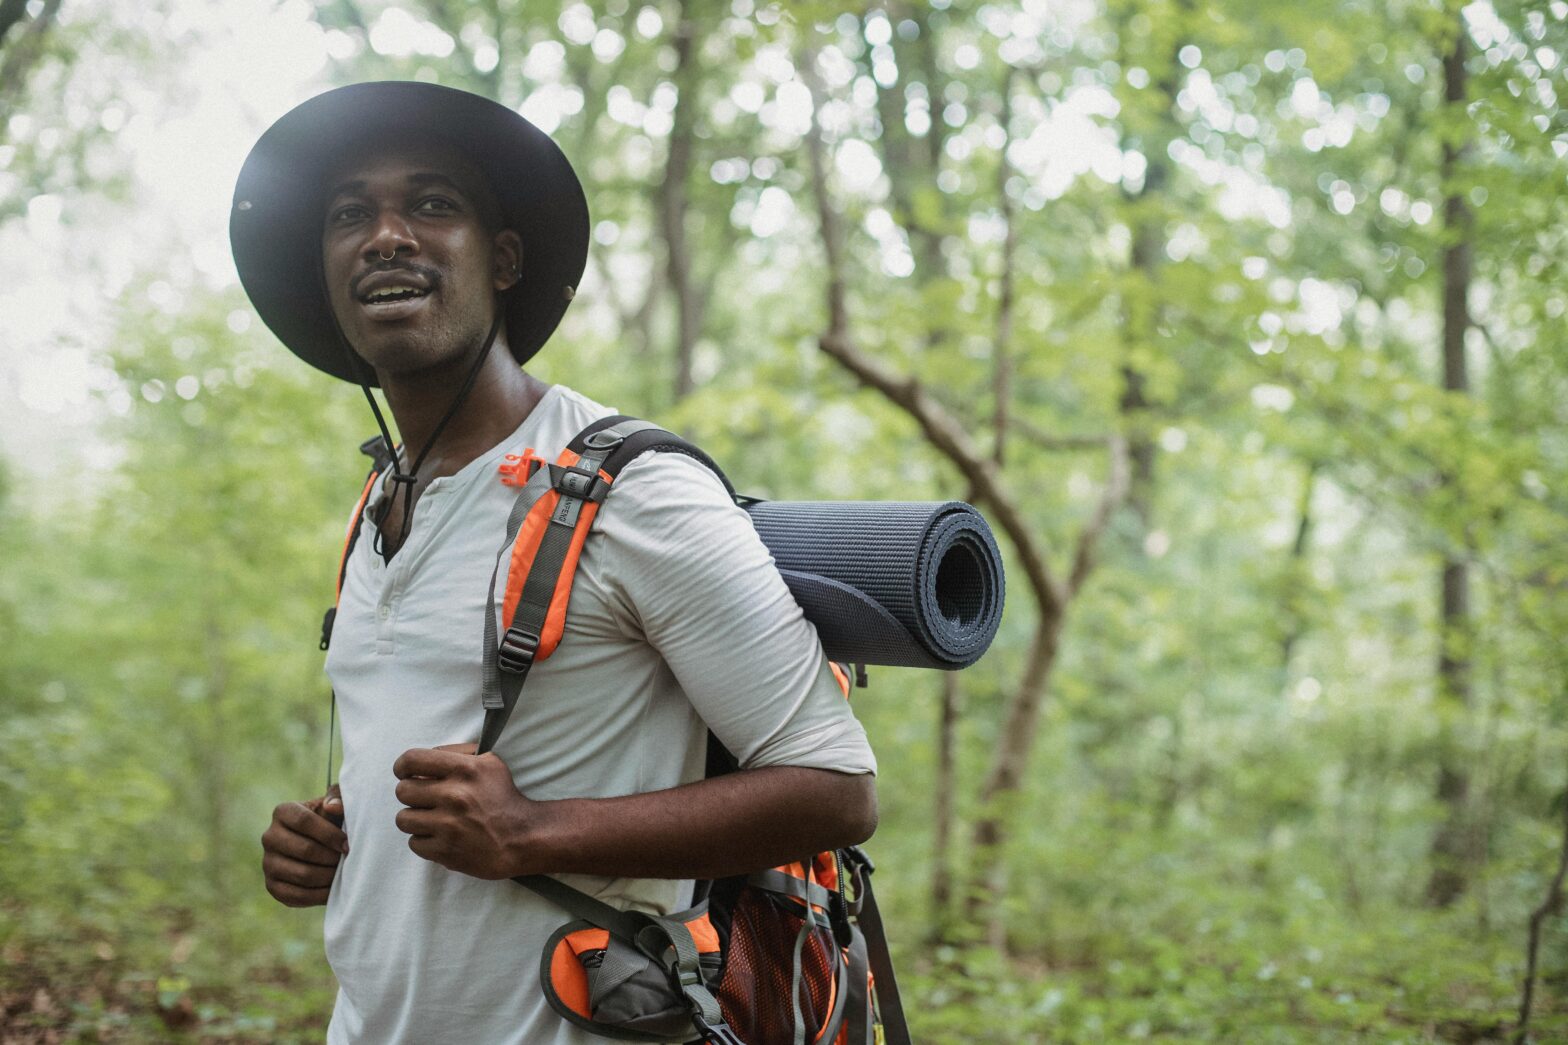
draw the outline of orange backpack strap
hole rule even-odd
[[[700,461],[717,475],[733,497],[734,491],[720,469],[697,447],[648,421],[617,415],[594,422],[573,438],[553,465],[525,455],[513,469],[532,467],[532,474],[511,476],[523,484],[508,519],[506,536],[491,579],[487,600],[482,703],[486,715],[477,751],[482,754],[494,746],[510,716],[533,663],[549,658],[561,640],[577,564],[593,521],[622,468],[646,452],[678,452]],[[499,614],[495,602],[495,588],[504,565],[506,582]]]

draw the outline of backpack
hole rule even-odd
[[[546,875],[526,875],[513,879],[575,917],[550,936],[540,957],[540,980],[549,1003],[562,1018],[597,1035],[625,1040],[703,1042],[713,1045],[867,1045],[910,1042],[871,880],[874,864],[858,846],[850,846],[744,875],[696,883],[692,908],[667,916],[620,910]],[[519,489],[496,570],[507,569],[498,636],[494,573],[486,603],[480,754],[493,748],[513,710],[533,665],[551,655],[562,639],[576,565],[594,519],[623,468],[646,452],[675,452],[691,457],[713,471],[739,506],[757,502],[737,494],[722,470],[695,445],[649,422],[618,415],[596,420],[573,438],[554,463],[527,451],[504,459],[501,481]],[[379,435],[360,446],[375,461],[355,508],[341,555],[336,587],[339,596],[370,494],[392,458]],[[736,771],[737,762],[710,731],[708,737],[707,776]],[[321,649],[329,647],[336,602],[323,619]],[[831,667],[847,698],[851,684],[846,665]]]

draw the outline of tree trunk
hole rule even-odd
[[[890,46],[900,73],[892,85],[877,84],[877,112],[883,130],[878,139],[883,167],[889,180],[893,215],[908,237],[916,266],[917,285],[923,286],[946,271],[941,248],[941,230],[930,226],[921,213],[940,208],[945,199],[935,187],[946,143],[946,128],[942,121],[944,79],[936,60],[934,38],[928,25],[925,5],[890,4],[886,16],[895,23],[908,19],[918,27],[916,38],[909,42],[896,35]],[[907,88],[915,81],[924,86],[929,102],[931,122],[922,144],[905,127],[904,110]],[[933,193],[937,208],[922,208],[917,197],[924,193]],[[940,341],[943,331],[933,330],[928,333],[928,344]]]
[[[677,59],[673,77],[677,93],[663,181],[660,188],[658,209],[666,256],[666,271],[676,310],[676,336],[674,398],[678,401],[694,391],[693,356],[700,329],[700,296],[693,281],[690,250],[687,238],[687,214],[689,202],[689,183],[693,160],[699,70],[694,58],[697,44],[696,24],[684,3],[677,3],[672,45]]]
[[[1166,246],[1164,200],[1173,168],[1168,153],[1169,144],[1184,132],[1176,112],[1182,67],[1177,56],[1184,42],[1185,25],[1180,23],[1166,53],[1156,56],[1162,67],[1151,88],[1154,100],[1148,121],[1136,143],[1147,161],[1142,186],[1128,197],[1131,235],[1129,267],[1141,292],[1122,297],[1124,356],[1120,369],[1122,388],[1118,406],[1127,438],[1130,469],[1128,503],[1144,532],[1153,525],[1153,490],[1157,449],[1153,434],[1146,375],[1138,357],[1138,349],[1153,350],[1158,344],[1163,309],[1153,291],[1159,282]],[[1180,0],[1172,14],[1184,24],[1191,4]],[[1119,29],[1126,40],[1133,31],[1125,22]]]
[[[1017,241],[1016,226],[1016,208],[1008,187],[1014,172],[1007,153],[1011,140],[1012,105],[1011,96],[1017,71],[1010,66],[1002,82],[1000,122],[1004,134],[998,162],[997,197],[1004,226],[996,324],[993,352],[993,459],[999,467],[1004,465],[1008,430],[1011,423],[1012,349],[1014,286]]]
[[[17,35],[0,49],[0,143],[5,140],[6,120],[18,107],[28,75],[46,52],[48,37],[57,21],[61,0],[44,0],[34,17],[19,29]],[[0,28],[0,44],[26,12],[26,4],[22,5],[22,14],[17,14],[14,4],[5,4],[0,13],[7,20]]]
[[[1287,568],[1283,596],[1284,633],[1281,638],[1280,663],[1281,688],[1289,684],[1291,665],[1296,647],[1305,629],[1302,611],[1303,592],[1306,568],[1306,554],[1310,539],[1312,524],[1311,504],[1315,489],[1318,465],[1315,461],[1308,464],[1298,505],[1298,523]]]
[[[933,912],[933,941],[940,942],[946,939],[953,894],[952,857],[952,839],[957,778],[956,773],[956,743],[957,725],[961,714],[962,698],[959,675],[955,672],[944,672],[942,678],[942,688],[937,729],[937,763],[933,815],[933,865],[931,883],[931,900]]]
[[[1446,815],[1432,843],[1432,870],[1426,891],[1429,903],[1447,907],[1466,891],[1474,849],[1469,812],[1470,775],[1459,741],[1472,701],[1472,631],[1468,569],[1462,558],[1446,555],[1440,570],[1440,621],[1437,684],[1442,730],[1437,798]],[[1442,327],[1443,387],[1450,392],[1464,394],[1470,389],[1464,340],[1469,326],[1468,294],[1472,276],[1472,221],[1461,188],[1454,183],[1465,152],[1464,143],[1445,136],[1440,170],[1444,200]],[[1465,63],[1469,39],[1461,16],[1454,12],[1452,45],[1443,60],[1446,115],[1462,115],[1467,91]]]

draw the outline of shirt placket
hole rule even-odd
[[[400,607],[411,580],[411,575],[422,545],[436,522],[435,517],[444,505],[446,485],[441,477],[433,480],[421,496],[407,538],[390,565],[383,562],[379,555],[372,555],[372,570],[377,579],[378,598],[375,609],[376,625],[376,652],[382,656],[396,653],[396,628]]]

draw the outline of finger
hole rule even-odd
[[[445,847],[432,838],[427,836],[414,835],[410,837],[408,844],[410,850],[423,859],[446,865],[442,857],[445,853]]]
[[[274,812],[274,821],[297,834],[303,835],[337,852],[348,852],[347,836],[341,828],[304,803],[288,803],[278,807]]]
[[[299,908],[319,906],[327,903],[330,895],[330,888],[308,889],[282,882],[268,880],[266,884],[268,892],[278,901],[288,907]]]
[[[438,803],[441,782],[429,779],[408,779],[399,781],[395,789],[395,796],[399,802],[406,806],[416,808],[434,808]]]
[[[461,754],[473,754],[477,749],[477,742],[468,742],[437,746],[434,750],[441,751],[446,751]]]
[[[321,812],[323,816],[339,826],[343,825],[344,809],[343,802],[339,785],[333,783],[322,798],[321,805]]]
[[[437,778],[445,777],[469,761],[468,757],[448,750],[421,748],[415,748],[404,752],[394,763],[393,772],[400,780],[418,776]]]
[[[336,867],[342,857],[342,850],[332,849],[309,837],[292,831],[276,824],[262,838],[263,851],[269,854],[276,853],[297,861],[328,867]]]
[[[299,861],[278,853],[267,853],[263,860],[263,868],[266,879],[304,888],[330,888],[337,868]]]
[[[395,815],[395,824],[399,830],[406,834],[423,837],[433,836],[439,828],[441,822],[439,815],[426,810],[412,809],[404,809]]]

